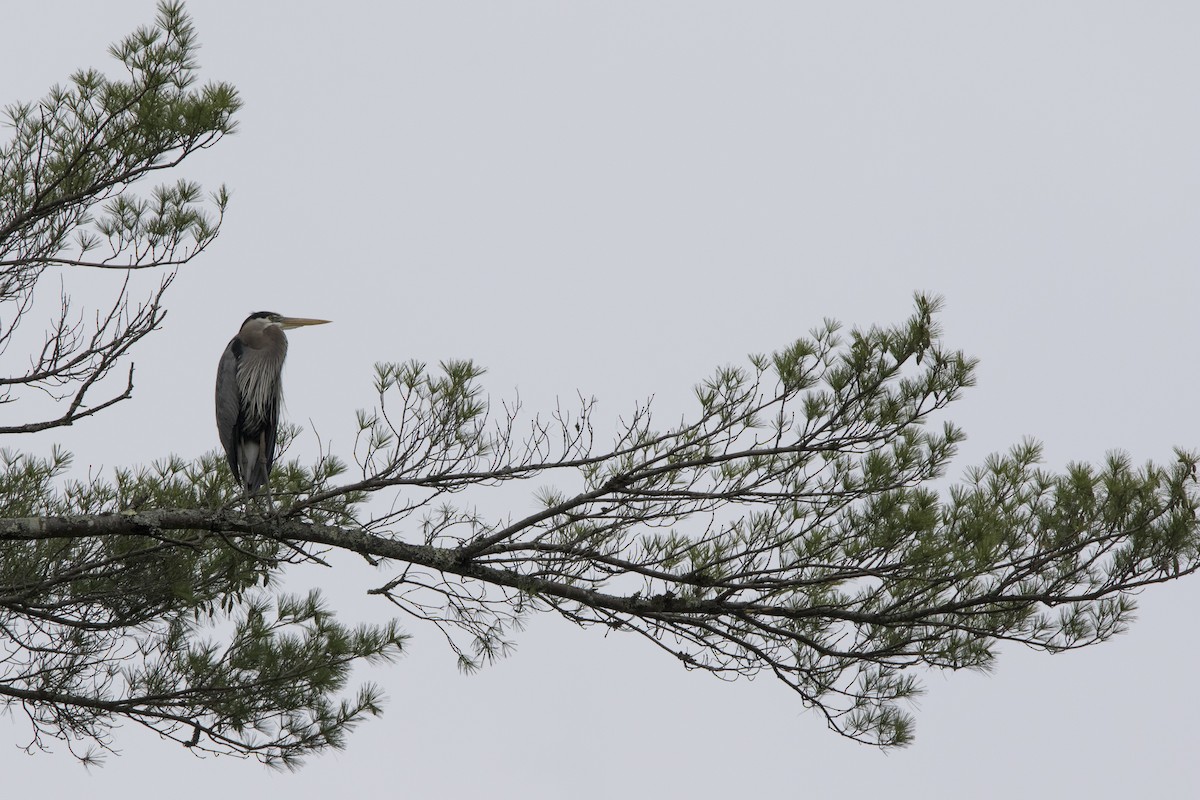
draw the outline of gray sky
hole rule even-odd
[[[493,399],[520,393],[531,409],[585,392],[610,419],[652,393],[665,422],[688,408],[691,386],[717,366],[785,345],[827,316],[865,325],[904,320],[916,289],[944,294],[946,341],[980,357],[979,384],[947,414],[969,433],[955,472],[1029,435],[1045,442],[1049,467],[1125,449],[1136,458],[1170,460],[1172,445],[1196,448],[1194,353],[1200,219],[1200,7],[1189,3],[707,3],[262,3],[192,2],[205,77],[233,81],[246,101],[239,134],[197,158],[189,173],[235,194],[221,239],[178,278],[165,329],[139,350],[136,397],[91,423],[18,444],[36,450],[58,440],[76,453],[79,468],[139,463],[172,452],[192,457],[216,445],[210,398],[218,354],[250,310],[333,318],[335,325],[294,333],[286,376],[289,415],[349,456],[356,408],[370,406],[373,361],[470,357],[487,366]],[[1145,592],[1133,631],[1103,646],[1055,657],[1006,647],[994,676],[926,674],[914,746],[887,754],[836,737],[784,687],[767,678],[730,684],[684,670],[642,642],[536,618],[513,657],[472,677],[461,677],[436,631],[410,622],[410,655],[370,674],[389,694],[386,714],[355,732],[346,752],[319,757],[294,776],[232,759],[201,759],[126,725],[115,742],[125,754],[88,773],[63,752],[32,758],[0,746],[3,783],[56,796],[205,798],[275,792],[311,799],[352,791],[452,797],[842,797],[1183,796],[1198,790],[1195,668],[1200,642],[1191,611],[1200,600],[1200,579]],[[155,15],[152,0],[93,3],[57,1],[6,7],[0,102],[35,99],[79,66],[114,67],[105,47]],[[383,581],[362,571],[297,575],[323,585],[353,619],[385,615],[362,591]],[[78,297],[103,302],[103,278],[67,274]],[[0,718],[0,741],[23,741],[24,727]],[[294,452],[312,458],[317,442],[306,435]]]

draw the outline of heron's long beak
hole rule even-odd
[[[330,322],[329,320],[304,318],[282,317],[279,320],[280,327],[284,329],[291,329],[299,327],[323,324]]]

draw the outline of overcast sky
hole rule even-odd
[[[665,421],[687,409],[691,386],[717,366],[785,345],[827,316],[863,325],[904,320],[915,289],[944,294],[946,341],[981,358],[978,386],[946,414],[969,433],[953,474],[1028,435],[1044,441],[1050,467],[1124,448],[1137,459],[1172,459],[1171,446],[1200,447],[1195,419],[1197,255],[1200,250],[1200,6],[1190,3],[922,2],[258,3],[191,2],[204,77],[234,82],[245,100],[240,133],[195,159],[188,175],[230,186],[234,199],[220,240],[177,279],[165,328],[138,350],[136,397],[94,420],[46,438],[4,442],[43,452],[56,440],[75,452],[79,468],[141,463],[170,452],[193,457],[217,445],[211,406],[216,359],[246,314],[261,309],[333,319],[334,325],[294,332],[287,370],[288,414],[348,457],[356,408],[370,406],[373,361],[470,357],[490,368],[485,384],[496,400],[520,393],[531,409],[585,392],[613,418],[652,393]],[[124,755],[88,772],[65,753],[25,757],[22,721],[0,719],[2,784],[50,797],[366,796],[457,797],[912,797],[1185,796],[1199,789],[1196,675],[1200,578],[1146,591],[1134,629],[1106,645],[1056,657],[1005,647],[995,675],[927,673],[912,747],[886,754],[839,738],[774,680],[725,682],[689,672],[639,640],[580,631],[553,617],[536,618],[513,657],[470,678],[459,674],[437,631],[409,621],[410,655],[369,674],[389,695],[386,714],[352,734],[348,751],[317,757],[296,775],[229,758],[204,760],[126,725],[115,738]],[[0,103],[35,99],[80,66],[116,67],[105,47],[155,15],[154,2],[43,2],[6,4],[0,53]],[[295,577],[324,584],[352,621],[387,614],[362,594],[380,576],[322,571]],[[65,275],[67,288],[99,305],[113,276]],[[294,451],[310,459],[318,446],[310,435]]]

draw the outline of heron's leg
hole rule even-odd
[[[246,511],[250,512],[253,508],[257,506],[256,498],[258,494],[256,490],[251,490],[248,486],[244,485],[242,487],[242,501]]]
[[[243,499],[248,512],[252,507],[261,512],[265,504],[265,513],[274,514],[276,510],[269,484],[269,483],[252,490],[248,487],[244,487],[243,492]]]
[[[261,489],[265,498],[268,513],[275,514],[275,506],[271,492],[270,481],[270,466],[267,462],[267,449],[265,440],[266,432],[264,431],[260,436],[260,444],[257,455],[258,469],[262,479]]]

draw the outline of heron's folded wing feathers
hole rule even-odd
[[[240,344],[235,337],[226,348],[219,363],[216,381],[216,418],[220,440],[226,454],[228,462],[236,480],[240,481],[237,451],[240,427],[242,422],[240,418],[241,412],[240,392],[237,380],[237,369],[241,349]]]

